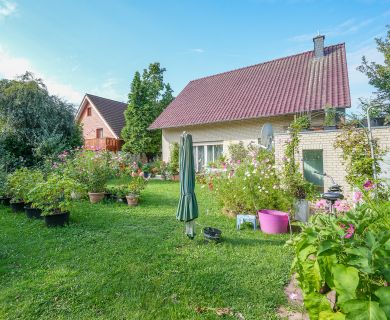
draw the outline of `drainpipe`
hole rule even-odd
[[[370,120],[370,115],[369,113],[373,105],[372,105],[367,108],[366,113],[368,129],[368,139],[370,147],[371,155],[372,159],[374,160],[372,166],[373,172],[373,176],[376,181],[377,178],[375,161],[375,157],[373,143],[373,139]]]

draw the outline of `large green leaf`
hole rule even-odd
[[[321,313],[320,311],[319,318],[317,319],[322,320],[345,320],[345,316],[344,314],[340,312],[326,311],[322,311]]]
[[[304,296],[304,303],[306,310],[307,310],[311,320],[320,320],[319,316],[321,312],[326,311],[332,311],[330,303],[326,297],[326,296],[320,294],[316,292],[311,292],[311,293]]]
[[[351,300],[344,303],[342,307],[342,311],[346,313],[346,320],[388,320],[384,311],[380,306],[378,302],[374,301],[362,300],[358,300],[354,299],[356,300]]]
[[[339,246],[340,245],[336,242],[332,240],[324,240],[319,243],[319,247],[318,249],[317,256],[325,255],[334,253],[333,252],[333,249],[337,249]]]
[[[337,264],[337,257],[334,253],[333,255],[320,256],[317,258],[320,268],[322,277],[330,288],[334,289],[334,284],[332,270],[333,266]]]
[[[358,286],[359,282],[359,277],[358,270],[353,267],[348,267],[341,264],[336,264],[332,269],[333,276],[335,289],[338,296],[338,302],[341,303],[356,298],[356,290]]]
[[[380,307],[384,310],[389,320],[390,318],[390,287],[380,287],[375,293],[375,294],[379,299]]]

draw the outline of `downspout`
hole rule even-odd
[[[373,160],[372,166],[373,172],[373,176],[376,181],[377,178],[376,168],[375,159],[374,148],[373,143],[373,139],[371,126],[370,119],[370,111],[373,106],[374,105],[372,105],[367,108],[366,113],[368,129],[368,139],[370,147],[371,155],[371,156]]]

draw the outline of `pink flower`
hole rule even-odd
[[[334,205],[335,209],[339,212],[346,212],[350,211],[351,208],[347,201],[343,200],[337,200]]]
[[[355,193],[354,191],[353,198],[353,202],[356,203],[360,203],[363,199],[362,200],[363,196],[362,192],[358,191],[356,191]]]
[[[364,189],[368,191],[369,190],[373,189],[375,187],[374,183],[370,180],[367,180],[363,185]]]
[[[241,162],[241,160],[237,160],[237,164],[240,164]]]
[[[320,199],[322,200],[317,201],[315,205],[315,208],[318,209],[325,209],[327,206],[327,201],[324,199]]]
[[[346,234],[345,234],[344,238],[347,238],[348,239],[352,237],[355,231],[354,225],[353,224],[349,224],[349,228],[346,230]]]

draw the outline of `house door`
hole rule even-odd
[[[323,160],[323,150],[303,150],[303,168],[304,178],[309,182],[313,183],[316,187],[319,192],[324,192],[324,177],[316,173],[316,172],[320,173],[324,173]]]

